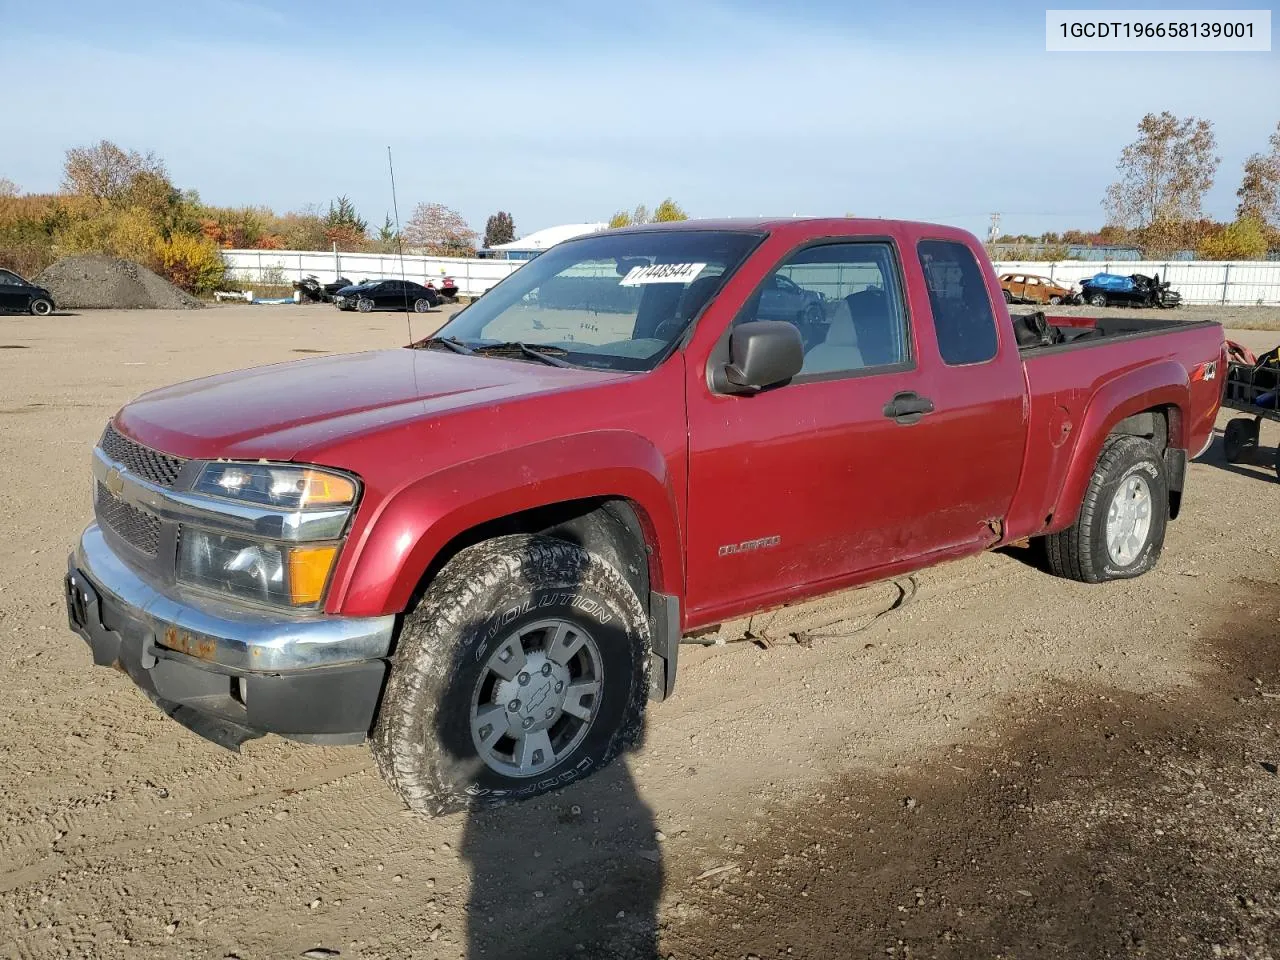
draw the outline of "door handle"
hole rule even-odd
[[[920,396],[914,392],[909,391],[896,394],[883,408],[884,415],[901,424],[907,425],[916,423],[925,415],[933,412],[935,408],[932,400]]]

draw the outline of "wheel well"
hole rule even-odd
[[[1180,435],[1180,420],[1177,408],[1170,406],[1152,408],[1130,416],[1120,421],[1111,430],[1111,435],[1126,435],[1142,437],[1151,440],[1162,454],[1173,440],[1176,447],[1176,441]]]
[[[498,536],[514,534],[538,534],[574,543],[601,557],[616,568],[634,589],[645,609],[649,606],[651,546],[646,541],[637,510],[631,502],[617,498],[591,498],[547,505],[488,521],[465,531],[448,542],[432,561],[422,578],[410,604],[414,604],[444,565],[463,549]]]

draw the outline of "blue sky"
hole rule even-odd
[[[402,219],[419,200],[458,207],[476,228],[497,208],[513,212],[519,234],[559,223],[605,219],[615,210],[672,196],[696,216],[850,213],[943,221],[982,232],[990,211],[1002,211],[1004,229],[1015,232],[1101,225],[1100,198],[1142,113],[1166,109],[1213,120],[1223,163],[1205,209],[1218,218],[1231,216],[1241,165],[1280,122],[1279,54],[1046,54],[1043,3],[745,3],[657,0],[631,2],[311,3],[258,0],[33,3],[0,0],[6,51],[0,69],[11,121],[0,141],[0,173],[29,191],[55,188],[66,148],[105,138],[164,157],[176,182],[219,204],[265,204],[282,211],[348,194],[371,223],[390,210],[385,147],[394,149]]]

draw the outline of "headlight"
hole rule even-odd
[[[218,534],[184,526],[180,538],[177,567],[179,580],[240,600],[294,608],[317,607],[323,598],[337,553],[337,544],[287,544],[257,541],[237,536]]]
[[[226,499],[284,509],[297,510],[316,507],[339,508],[353,505],[358,493],[356,482],[349,476],[316,468],[252,463],[214,462],[205,467],[195,485],[194,492]]]

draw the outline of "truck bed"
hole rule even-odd
[[[1045,317],[1055,342],[1021,346],[1029,404],[1028,441],[1021,488],[1009,516],[1009,533],[1015,537],[1049,533],[1070,523],[1074,516],[1061,516],[1064,492],[1080,479],[1066,475],[1074,463],[1092,464],[1095,454],[1076,458],[1077,446],[1098,441],[1098,411],[1120,396],[1133,412],[1151,409],[1169,409],[1159,442],[1184,450],[1188,459],[1199,455],[1212,437],[1214,420],[1226,371],[1225,339],[1221,325],[1215,322],[1099,317]],[[1013,316],[1015,331],[1023,338],[1022,314]],[[1185,423],[1176,410],[1193,411]]]
[[[1163,334],[1175,329],[1217,325],[1210,321],[1191,321],[1129,317],[1046,316],[1041,313],[1010,313],[1022,357],[1098,345],[1120,339],[1128,339]],[[1043,316],[1043,324],[1037,326],[1035,319]]]

